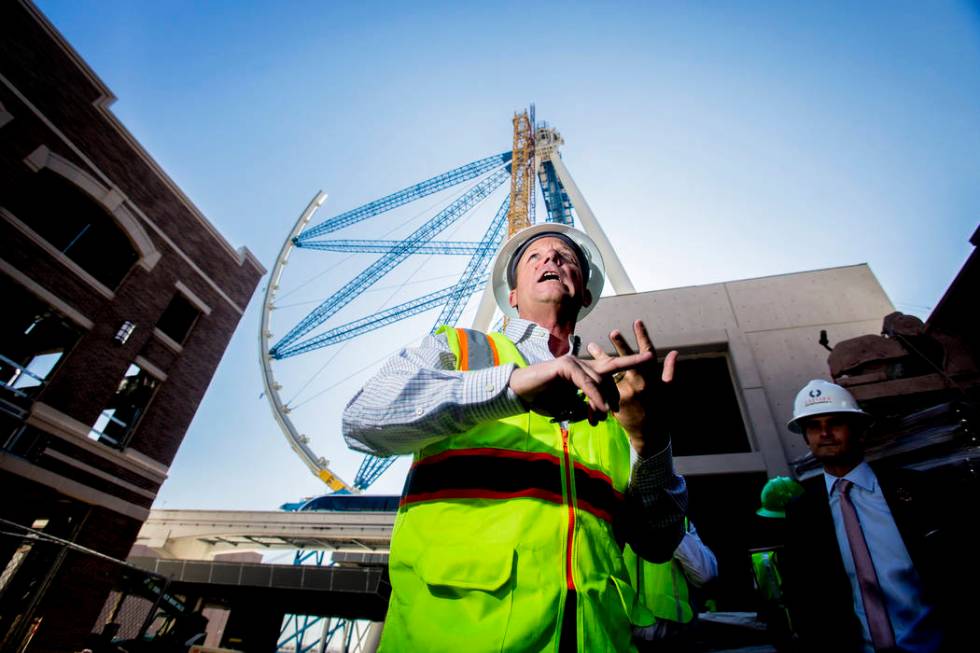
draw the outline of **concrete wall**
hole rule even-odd
[[[611,352],[607,333],[617,328],[632,338],[632,320],[643,318],[661,355],[674,348],[682,355],[706,351],[727,351],[753,453],[679,457],[676,462],[679,471],[688,475],[727,473],[764,472],[769,476],[789,473],[787,462],[807,452],[800,438],[785,428],[796,392],[811,378],[830,378],[826,362],[828,352],[817,343],[820,330],[826,328],[831,343],[880,330],[882,317],[895,309],[867,265],[858,265],[698,286],[605,297],[577,329],[584,342],[595,341]]]

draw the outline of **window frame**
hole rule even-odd
[[[89,425],[87,437],[91,440],[115,450],[123,451],[129,446],[136,431],[149,412],[167,376],[142,356],[136,356],[128,365],[117,385],[117,388],[110,399],[110,403],[119,393],[119,388],[128,376],[127,372],[134,366],[151,378],[155,380],[155,384],[148,399],[133,424],[126,424],[113,416],[108,416],[108,423],[114,422],[121,424],[126,427],[126,431],[118,442],[112,435],[106,435],[102,430],[96,430],[96,426],[109,409],[105,407],[100,411],[93,424]]]

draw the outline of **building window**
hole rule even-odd
[[[124,447],[129,436],[146,410],[160,381],[133,362],[128,368],[113,397],[97,419],[89,434],[90,438],[117,448]]]
[[[173,298],[159,320],[157,328],[178,344],[183,344],[200,315],[201,311],[178,291]]]
[[[32,400],[41,391],[64,356],[80,338],[81,333],[74,325],[42,301],[4,275],[0,279],[0,291],[7,313],[0,323],[0,383],[8,396],[15,400]]]
[[[10,190],[9,207],[16,217],[105,286],[111,289],[117,288],[131,268],[139,259],[139,255],[126,234],[111,215],[92,197],[60,175],[45,169],[29,176],[20,187]]]
[[[675,456],[705,455],[747,452],[751,450],[726,354],[707,354],[678,360],[673,383],[674,389],[671,408],[674,418],[671,428],[672,451]]]

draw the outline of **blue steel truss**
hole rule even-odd
[[[391,194],[387,196],[341,214],[303,231],[293,240],[298,244],[303,241],[350,226],[363,220],[427,196],[468,180],[474,179],[487,172],[508,163],[513,155],[509,151],[470,163]]]
[[[472,293],[480,289],[479,287],[471,290],[464,286],[465,280],[483,278],[491,261],[501,244],[506,231],[505,227],[511,198],[507,195],[479,244],[479,250],[469,262],[462,275],[456,291],[451,296],[445,305],[435,323],[433,330],[444,324],[454,325],[465,307],[466,301]]]
[[[432,241],[435,236],[487,197],[509,177],[512,152],[506,152],[470,163],[331,218],[300,233],[293,241],[295,247],[319,251],[382,254],[379,258],[305,317],[271,348],[270,355],[276,359],[291,357],[342,342],[441,305],[442,309],[433,328],[458,321],[469,297],[486,286],[488,268],[505,235],[510,198],[506,196],[480,242]],[[457,284],[333,328],[305,340],[301,339],[326,321],[412,254],[472,256]],[[484,176],[473,187],[404,240],[317,240],[318,236],[341,229],[463,182]],[[571,203],[550,161],[544,161],[537,172],[547,211],[547,221],[572,225]],[[352,485],[359,490],[367,489],[397,459],[365,456]],[[303,634],[323,621],[318,618],[293,616],[283,628],[284,636],[288,625],[294,632],[279,645],[292,644],[301,653],[311,648],[303,645]],[[302,564],[313,552],[298,552],[296,564]],[[329,641],[342,626],[340,622],[326,636]],[[534,212],[534,193],[532,189],[530,211]],[[316,564],[323,564],[321,552]]]
[[[509,178],[510,169],[501,169],[488,176],[400,243],[396,250],[382,256],[342,288],[327,299],[302,320],[271,348],[270,355],[276,359],[283,358],[281,352],[328,319],[338,311],[428,242],[437,234],[454,222]]]
[[[290,651],[297,653],[308,653],[320,647],[321,641],[320,637],[310,643],[305,643],[308,634],[323,622],[323,618],[317,616],[289,614],[284,617],[276,650],[281,652]],[[323,566],[326,552],[315,550],[299,550],[294,553],[293,565],[306,565],[310,559],[315,566]]]
[[[316,336],[281,350],[276,358],[283,359],[305,353],[345,341],[367,332],[407,318],[440,305],[456,295],[469,296],[487,284],[487,278],[470,278],[457,284],[339,326],[335,327]]]
[[[325,651],[329,649],[335,638],[344,637],[340,644],[342,651],[349,651],[353,637],[354,626],[353,621],[348,619],[332,618],[327,622],[325,618],[317,616],[289,614],[285,616],[276,649],[277,653],[311,653],[315,651]],[[307,564],[310,559],[315,566],[324,566],[326,551],[320,550],[297,550],[294,555],[293,565]],[[315,628],[324,632],[309,642],[309,635],[313,633]]]
[[[466,301],[471,295],[484,287],[487,283],[486,272],[490,262],[500,245],[506,232],[505,226],[511,198],[507,195],[479,244],[480,252],[472,258],[457,285],[439,292],[440,298],[432,305],[437,305],[446,299],[442,295],[448,291],[448,298],[433,328],[433,332],[443,324],[455,324],[464,309]],[[363,490],[371,486],[396,460],[395,456],[382,458],[368,455],[362,461],[354,481],[354,487]],[[392,311],[399,310],[404,317],[425,310],[396,307]],[[396,312],[389,321],[401,319]]]
[[[371,455],[366,455],[360,465],[354,481],[354,487],[360,490],[364,490],[368,488],[397,460],[397,456],[383,457],[379,457]]]
[[[544,161],[539,169],[539,180],[548,215],[547,221],[570,225],[574,223],[571,212],[572,204],[565,190],[558,179],[557,174],[551,161]]]
[[[321,251],[359,253],[381,253],[386,254],[394,252],[401,246],[403,241],[389,240],[318,240],[316,241],[305,241],[297,246],[309,249],[313,249]],[[471,256],[481,251],[481,243],[458,241],[435,241],[419,247],[414,253],[422,255],[466,255]]]

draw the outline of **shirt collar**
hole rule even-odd
[[[873,471],[866,461],[862,461],[859,465],[846,474],[843,478],[850,480],[856,486],[868,492],[874,492],[877,484],[876,477]],[[833,496],[834,486],[839,478],[824,472],[824,477],[828,496]]]
[[[546,345],[551,334],[545,329],[532,321],[519,318],[510,318],[507,322],[504,333],[511,341],[518,345],[521,341],[537,339],[544,340]],[[574,350],[574,334],[569,339],[570,350]]]

